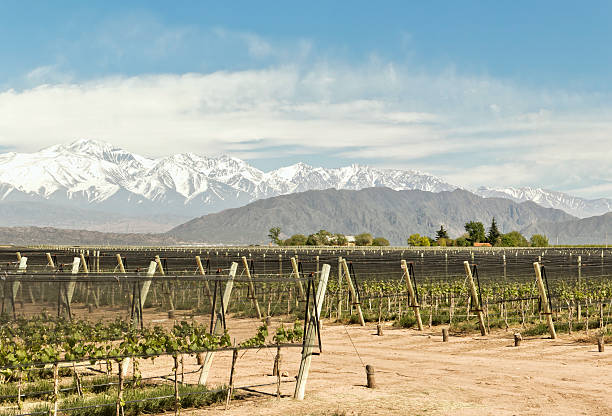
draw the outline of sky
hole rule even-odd
[[[105,141],[152,158],[187,151],[210,156],[224,153],[239,157],[265,171],[301,161],[315,166],[336,167],[356,163],[386,168],[419,169],[464,187],[532,186],[562,191],[589,198],[612,197],[612,31],[612,1],[524,1],[502,2],[478,1],[350,1],[268,2],[136,1],[0,1],[0,152],[31,152],[55,144],[87,138]]]

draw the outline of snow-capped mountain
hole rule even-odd
[[[259,199],[298,192],[333,188],[355,190],[372,187],[387,187],[395,190],[450,191],[459,188],[438,177],[414,170],[380,169],[358,165],[329,169],[300,163],[268,172],[264,172],[239,159],[225,155],[217,157],[206,157],[191,153],[178,154],[156,159],[144,157],[103,142],[92,140],[79,140],[72,143],[52,146],[35,153],[0,153],[0,202],[4,211],[12,214],[0,216],[0,226],[17,225],[18,212],[23,212],[23,202],[30,202],[28,213],[23,214],[23,223],[28,225],[55,226],[53,219],[63,212],[60,207],[67,207],[61,220],[75,228],[93,229],[91,224],[129,224],[139,217],[144,225],[139,231],[162,231],[196,216],[242,206]],[[520,202],[529,200],[546,207],[558,208],[578,217],[587,217],[612,211],[612,199],[585,200],[559,192],[528,188],[507,189],[479,188],[475,193],[484,197],[501,197]],[[41,213],[45,208],[56,215]]]
[[[0,155],[0,201],[48,201],[80,208],[90,207],[111,212],[133,215],[137,213],[157,214],[168,213],[179,215],[199,215],[239,206],[258,199],[302,191],[332,188],[341,189],[359,189],[377,186],[385,186],[396,190],[413,189],[436,192],[458,188],[437,177],[416,171],[379,169],[356,165],[334,169],[317,168],[301,163],[264,173],[239,159],[230,156],[206,157],[191,153],[179,154],[157,159],[150,159],[124,150],[107,143],[91,140],[79,140],[72,143],[53,146],[34,153],[8,153]]]
[[[510,199],[517,202],[532,201],[544,207],[560,209],[572,215],[583,218],[605,214],[612,211],[612,199],[601,198],[591,200],[573,196],[566,193],[538,188],[525,187],[517,188],[494,188],[480,187],[474,193],[483,197],[497,197]]]

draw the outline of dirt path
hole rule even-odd
[[[283,397],[280,401],[270,396],[258,395],[245,400],[234,401],[226,412],[222,407],[182,412],[191,415],[305,415],[352,414],[469,415],[555,415],[612,414],[612,378],[608,371],[612,362],[610,353],[598,353],[596,346],[578,342],[566,336],[558,340],[539,338],[525,339],[519,348],[513,348],[512,332],[498,332],[486,337],[473,336],[451,337],[450,343],[443,343],[438,329],[423,334],[412,330],[386,328],[383,338],[376,336],[374,327],[325,325],[322,333],[324,350],[322,355],[314,357],[307,388],[306,400],[299,402],[290,398],[295,384],[291,381],[299,366],[299,348],[283,352],[282,370],[289,374],[282,386]],[[239,358],[236,371],[237,386],[274,382],[275,378],[270,375],[273,361],[272,351],[248,352]],[[218,353],[209,379],[212,386],[228,383],[230,357],[229,353]],[[365,372],[355,347],[364,363],[375,366],[378,389],[372,390],[365,387]],[[275,385],[256,389],[268,393],[275,393]]]

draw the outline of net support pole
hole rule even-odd
[[[317,339],[316,331],[318,330],[316,317],[320,317],[321,312],[331,268],[329,264],[323,264],[315,298],[315,303],[313,311],[310,315],[310,320],[305,337],[300,366],[296,382],[296,386],[294,395],[294,399],[300,400],[304,399],[307,381],[313,353],[314,345]]]
[[[351,294],[353,300],[353,304],[356,306],[361,326],[366,326],[360,303],[359,297],[353,283],[346,260],[347,259],[342,259],[342,265]]]
[[[407,264],[406,260],[401,260],[401,265],[408,289],[410,301],[410,305],[413,309],[417,323],[418,328],[419,332],[424,330],[420,313],[420,309],[412,283],[410,273]]]
[[[473,277],[469,262],[464,260],[464,266],[470,289],[472,304],[477,314],[479,320],[479,324],[481,335],[484,336],[486,335],[486,328],[485,324],[484,315],[476,287]]]
[[[227,312],[235,276],[237,271],[238,263],[233,262],[230,268],[229,277],[225,286],[222,301],[223,310]],[[215,353],[212,351],[207,351],[205,355],[201,371],[198,382],[199,385],[206,385],[207,380]],[[219,335],[223,334],[221,313],[217,313],[217,318],[213,332],[214,334]]]
[[[546,317],[549,330],[552,340],[557,338],[549,302],[545,286],[544,285],[542,277],[541,266],[539,262],[533,262],[535,272],[537,285],[541,300],[542,308]]]

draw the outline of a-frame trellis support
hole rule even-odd
[[[306,386],[314,348],[314,345],[317,338],[319,329],[318,324],[326,291],[330,270],[330,264],[323,264],[321,273],[315,296],[313,310],[308,315],[308,325],[305,329],[305,336],[302,351],[302,355],[299,372],[296,381],[296,386],[294,394],[294,398],[298,400],[303,400],[305,395]]]

